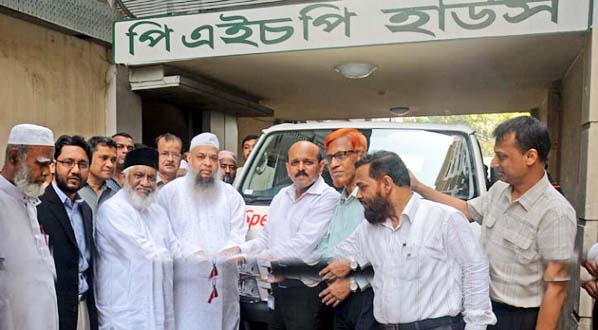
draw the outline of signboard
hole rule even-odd
[[[472,38],[579,31],[587,30],[590,22],[590,0],[347,0],[332,2],[323,2],[252,9],[121,21],[114,23],[114,59],[116,63],[133,65],[165,62],[210,57],[317,49]]]

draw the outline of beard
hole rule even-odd
[[[83,181],[80,176],[77,177],[81,180],[80,181],[78,186],[73,188],[69,187],[67,183],[68,177],[67,178],[63,178],[57,175],[55,175],[55,180],[57,185],[59,189],[66,193],[74,193],[78,191],[81,188]]]
[[[223,182],[230,184],[233,184],[234,180],[234,176],[233,176],[229,174],[224,174],[222,177]]]
[[[129,185],[126,180],[124,188],[128,198],[133,207],[137,209],[147,209],[156,201],[157,197],[157,190],[153,190],[147,195],[140,195]]]
[[[30,170],[24,162],[22,162],[14,178],[14,182],[17,189],[19,191],[25,195],[32,198],[37,198],[43,194],[45,190],[43,184],[44,183],[32,183],[30,179]]]
[[[221,176],[220,171],[216,170],[209,177],[205,178],[200,175],[198,170],[194,169],[190,167],[185,177],[190,185],[191,187],[191,191],[195,194],[197,199],[204,200],[211,200],[215,199],[218,195],[219,189],[219,185],[216,183],[221,180]]]
[[[391,207],[383,197],[378,193],[373,199],[369,200],[363,200],[362,204],[364,208],[364,215],[366,219],[369,223],[374,225],[383,223],[388,218],[392,215]]]

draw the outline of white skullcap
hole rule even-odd
[[[211,133],[202,133],[194,137],[191,141],[189,150],[193,150],[195,147],[203,145],[212,146],[216,148],[216,149],[220,149],[219,146],[219,142],[217,136]]]
[[[219,160],[225,159],[227,158],[233,160],[236,164],[236,156],[233,152],[226,150],[222,150],[221,152],[220,150],[218,157],[219,155]]]
[[[45,146],[54,146],[54,141],[53,132],[48,128],[41,126],[30,124],[20,124],[12,127],[9,136],[7,144],[12,145],[22,145]]]

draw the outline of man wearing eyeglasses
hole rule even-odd
[[[340,199],[337,205],[326,234],[319,247],[325,260],[332,260],[338,257],[335,253],[335,248],[338,244],[351,235],[356,228],[364,221],[364,208],[356,197],[358,192],[355,182],[355,163],[367,153],[368,144],[365,135],[353,128],[342,128],[332,132],[323,140],[326,151],[325,161],[328,167],[335,188],[343,188]],[[335,280],[328,283],[328,287],[320,293],[323,303],[334,306],[335,329],[373,330],[379,327],[373,315],[373,300],[374,294],[367,277],[363,276],[339,277]],[[347,264],[343,267],[347,273],[351,270],[351,265]],[[357,268],[355,262],[353,267]]]
[[[39,198],[43,202],[37,207],[38,213],[38,220],[48,238],[49,247],[52,252],[57,275],[55,284],[57,297],[59,317],[59,326],[61,330],[77,330],[98,329],[96,308],[93,290],[93,267],[92,212],[90,208],[77,192],[86,181],[89,173],[89,162],[91,155],[91,149],[83,137],[63,135],[56,140],[54,157],[56,161],[54,181],[46,188],[44,195]]]
[[[180,166],[182,155],[182,140],[176,135],[169,133],[164,133],[156,138],[155,140],[159,157],[159,171],[157,184],[159,188],[173,180],[177,177],[177,172]]]

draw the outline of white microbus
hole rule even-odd
[[[247,220],[249,227],[248,240],[254,238],[263,228],[268,219],[267,211],[274,195],[292,183],[286,172],[287,153],[292,144],[300,140],[310,141],[320,146],[323,154],[323,139],[335,129],[351,127],[360,130],[368,140],[368,152],[385,150],[397,153],[408,167],[420,181],[441,191],[465,200],[472,199],[487,191],[488,179],[483,161],[480,147],[472,129],[466,126],[412,123],[392,123],[364,121],[332,122],[297,124],[280,124],[264,130],[242,171],[238,175],[236,187],[243,197],[247,206]],[[261,275],[265,276],[266,269],[255,264],[248,264],[242,269],[240,282],[241,302],[241,314],[246,330],[262,328],[259,324],[267,322],[269,311],[266,304],[268,297],[269,285],[256,279]],[[332,186],[331,179],[326,167],[323,174],[325,181]],[[479,234],[479,226],[472,224],[472,228]]]

